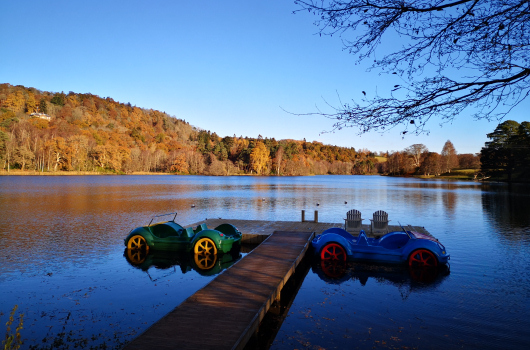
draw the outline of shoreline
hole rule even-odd
[[[90,171],[66,171],[42,172],[31,170],[24,170],[24,171],[16,169],[8,171],[4,170],[0,170],[0,176],[91,176],[110,175],[115,176],[138,175],[170,175],[181,176],[179,175],[188,176],[209,176],[211,175],[199,174],[182,174],[159,172],[136,172],[120,174]],[[415,178],[429,180],[453,180],[472,181],[475,179],[471,176],[467,176],[459,174],[440,176],[428,176],[420,175],[400,176],[381,174],[367,174],[361,176],[387,176],[394,177]],[[279,175],[268,175],[244,174],[240,174],[236,175],[228,175],[231,176],[257,176],[276,177]],[[336,175],[334,174],[324,174],[331,176]],[[346,174],[336,174],[338,175],[348,175]],[[280,175],[278,176],[283,177],[286,175]],[[304,175],[307,176],[316,176],[314,175]]]

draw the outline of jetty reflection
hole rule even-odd
[[[320,277],[324,281],[331,284],[340,284],[349,280],[358,281],[363,287],[371,277],[378,283],[388,283],[398,287],[409,286],[411,291],[436,287],[449,275],[450,271],[449,266],[443,266],[436,268],[414,268],[406,266],[396,265],[382,265],[358,263],[339,261],[314,259],[312,266],[312,271]]]
[[[177,266],[182,274],[192,271],[195,271],[203,276],[210,276],[218,274],[232,265],[240,259],[242,255],[238,252],[231,254],[212,255],[185,253],[162,251],[157,251],[135,250],[125,249],[124,256],[130,265],[145,272],[153,282],[172,273],[177,273]],[[167,272],[164,276],[153,278],[150,273],[153,269],[158,270],[166,270]]]

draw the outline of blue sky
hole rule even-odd
[[[333,121],[319,116],[297,116],[284,112],[307,113],[326,108],[326,101],[333,105],[355,98],[360,100],[363,89],[371,96],[377,91],[381,94],[394,84],[397,77],[366,72],[367,65],[356,65],[353,56],[343,52],[340,39],[315,35],[314,16],[306,13],[291,14],[297,8],[293,1],[215,0],[176,1],[79,1],[5,0],[0,2],[0,82],[37,88],[44,91],[90,93],[146,108],[156,109],[185,120],[195,126],[216,132],[221,136],[238,136],[303,139],[359,149],[366,148],[374,152],[401,150],[415,143],[423,143],[432,151],[441,152],[444,142],[450,139],[459,153],[478,153],[486,140],[486,134],[494,130],[499,122],[475,121],[467,115],[461,115],[451,124],[440,126],[437,120],[428,125],[429,135],[401,137],[399,126],[382,134],[375,132],[358,136],[358,130],[351,128],[331,133],[321,133],[331,130]],[[509,118],[520,122],[528,120],[529,100],[510,113]]]

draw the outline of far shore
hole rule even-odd
[[[18,176],[75,176],[98,175],[178,175],[190,175],[192,174],[181,174],[161,172],[140,172],[124,173],[120,174],[108,172],[82,171],[46,171],[42,172],[33,170],[27,170],[13,169],[9,171],[2,169],[0,172],[0,176],[11,176],[9,175]],[[409,177],[425,179],[437,179],[460,180],[474,180],[475,171],[471,172],[469,170],[465,171],[459,171],[457,170],[452,173],[447,173],[439,176],[429,175],[431,176],[419,175],[400,176],[377,174],[369,174],[366,176],[372,176],[377,175],[382,176],[405,177]],[[237,174],[229,176],[259,176],[256,174]],[[204,174],[193,175],[191,176],[208,176]],[[260,175],[263,176],[278,176],[276,175]],[[307,176],[313,176],[312,174]]]

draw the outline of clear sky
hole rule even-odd
[[[475,121],[467,115],[461,115],[451,124],[440,125],[434,120],[428,125],[429,135],[408,135],[403,140],[398,127],[384,133],[371,133],[358,136],[358,130],[350,128],[332,133],[321,133],[331,130],[333,121],[319,116],[297,116],[284,112],[305,113],[326,109],[326,101],[336,106],[341,98],[346,103],[352,98],[360,99],[363,89],[369,97],[377,91],[381,94],[394,84],[395,77],[366,72],[367,65],[356,65],[354,57],[343,51],[340,39],[315,35],[314,16],[307,13],[291,13],[297,8],[293,1],[283,0],[256,1],[252,0],[137,1],[1,0],[0,8],[0,82],[36,88],[43,91],[89,93],[145,108],[160,110],[223,136],[239,136],[302,139],[347,147],[366,148],[374,152],[400,150],[416,143],[423,143],[432,151],[441,152],[444,142],[451,139],[458,153],[478,153],[487,139],[486,134],[494,130],[499,122]],[[530,101],[525,101],[507,117],[520,122],[529,120]]]

